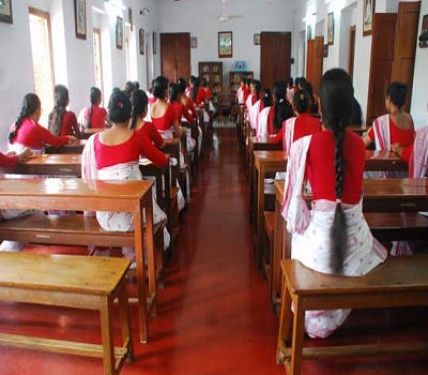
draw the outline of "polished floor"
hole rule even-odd
[[[231,129],[222,129],[205,155],[198,181],[192,193],[192,200],[184,215],[179,241],[165,274],[165,288],[161,290],[157,317],[150,321],[152,340],[148,345],[138,344],[136,310],[132,306],[136,361],[124,367],[121,374],[174,375],[278,375],[285,372],[275,364],[276,337],[278,324],[269,302],[267,285],[257,273],[252,252],[251,230],[248,218],[248,190],[236,140]],[[2,303],[0,307],[0,331],[26,333],[48,337],[79,340],[96,343],[100,340],[98,315],[89,312]],[[333,344],[367,340],[386,341],[428,338],[428,311],[423,309],[402,310],[355,312],[344,327],[327,342]],[[70,356],[6,348],[0,348],[0,375],[57,375],[82,374],[89,375],[102,373],[102,361]],[[304,362],[303,375],[362,374],[371,375],[428,374],[428,357],[412,356],[311,361]],[[320,342],[314,340],[307,343],[316,346]],[[55,251],[71,251],[58,247]],[[116,326],[117,338],[121,334]],[[73,249],[74,254],[83,249]],[[39,247],[31,251],[40,251]]]

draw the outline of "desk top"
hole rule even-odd
[[[36,155],[32,157],[28,160],[20,164],[23,165],[32,166],[39,165],[60,166],[64,166],[79,165],[80,167],[81,161],[81,154],[42,154],[40,155]]]
[[[62,198],[81,198],[104,199],[138,199],[144,196],[150,189],[153,183],[147,180],[131,181],[107,181],[95,180],[87,181],[75,178],[40,178],[8,179],[0,178],[0,198],[11,197],[19,197],[34,198],[38,197],[45,198],[51,197]]]
[[[78,143],[72,144],[67,144],[57,148],[55,147],[47,147],[45,151],[49,154],[81,154],[88,140],[84,139],[79,139]]]
[[[51,255],[7,253],[0,253],[0,286],[52,291],[57,291],[98,295],[109,295],[116,288],[130,264],[129,260],[123,258]]]
[[[274,138],[272,137],[261,137],[251,136],[253,137],[249,137],[249,145],[250,149],[255,150],[282,150],[283,148],[282,142],[278,143],[274,142]]]

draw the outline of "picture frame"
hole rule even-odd
[[[13,24],[13,17],[12,4],[12,0],[0,0],[0,22],[9,23],[9,24]]]
[[[86,40],[87,34],[87,23],[86,18],[87,20],[86,11],[86,0],[74,0],[75,23],[75,28],[76,38]]]
[[[368,36],[372,35],[373,21],[374,16],[375,12],[375,0],[364,0],[363,7],[363,36]]]
[[[139,31],[139,44],[140,54],[143,55],[144,55],[145,43],[145,33],[144,29],[140,28]]]
[[[307,40],[312,40],[312,29],[311,25],[307,25],[306,32],[306,34]]]
[[[427,14],[423,16],[422,27],[422,32],[424,32],[428,31],[428,14]]]
[[[196,37],[191,37],[191,47],[192,49],[196,49],[198,44],[198,38]]]
[[[153,32],[153,55],[156,55],[157,53],[157,33],[155,32]]]
[[[253,39],[254,46],[255,45],[257,46],[260,45],[260,34],[254,34]]]
[[[325,44],[323,48],[323,57],[326,58],[328,57],[329,48],[329,44]]]
[[[218,32],[218,54],[219,58],[231,58],[233,55],[233,35],[232,31],[221,31],[223,32]]]
[[[334,45],[334,41],[335,25],[334,12],[330,12],[327,17],[327,41],[328,45]]]
[[[116,24],[116,48],[122,50],[123,46],[123,18],[121,17],[117,17]]]

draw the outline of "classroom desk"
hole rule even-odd
[[[81,139],[77,142],[79,143],[71,144],[67,144],[61,147],[56,148],[54,147],[48,147],[45,149],[45,153],[48,154],[80,154],[82,153],[87,141],[85,139]]]
[[[16,174],[31,175],[58,176],[70,176],[81,177],[81,154],[42,154],[40,155],[36,155],[25,162],[18,164],[14,170],[8,173]]]
[[[364,180],[364,189],[363,212],[409,212],[428,211],[428,179],[372,179],[368,180]],[[283,258],[290,258],[291,254],[290,237],[286,229],[286,224],[281,214],[284,192],[284,181],[275,181],[275,223],[274,250],[271,256],[271,297],[274,304],[278,303],[278,298],[281,287],[281,278],[280,263]],[[308,202],[311,200],[311,195],[306,195]]]
[[[87,181],[72,178],[68,179],[64,178],[8,179],[0,178],[0,209],[66,210],[77,211],[102,211],[129,212],[134,215],[134,230],[136,265],[137,287],[139,311],[139,325],[140,339],[143,343],[148,341],[148,322],[146,302],[144,257],[146,252],[148,268],[148,300],[150,305],[154,306],[157,294],[156,285],[155,253],[153,239],[153,230],[152,181],[117,181],[111,182],[95,180]],[[143,210],[145,210],[146,224],[143,223]]]

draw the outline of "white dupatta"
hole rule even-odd
[[[262,101],[259,99],[251,108],[249,112],[249,116],[250,124],[251,128],[257,130],[260,114],[260,109]]]
[[[390,123],[390,117],[388,113],[384,115],[379,117],[374,121],[373,126],[374,133],[375,137],[376,150],[383,151],[391,151]]]
[[[283,146],[284,152],[285,150],[288,154],[289,153],[291,149],[291,145],[293,144],[295,125],[297,117],[292,117],[283,122],[283,126],[285,126],[284,131]]]
[[[238,104],[242,105],[245,104],[244,95],[244,89],[243,91],[242,87],[239,87],[237,91],[236,97],[237,97]]]
[[[428,127],[425,127],[417,130],[414,143],[413,158],[413,173],[408,177],[413,178],[423,178],[427,176],[428,162]]]
[[[269,107],[265,107],[260,113],[257,126],[257,136],[260,137],[266,137],[268,134],[268,120],[270,112],[272,108],[270,105]]]

